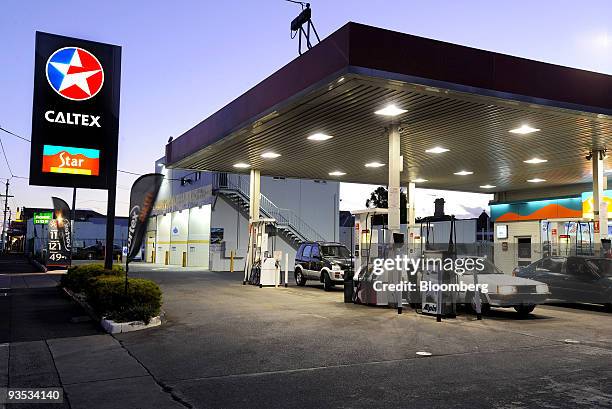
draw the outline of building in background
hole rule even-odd
[[[248,245],[249,176],[246,175],[165,168],[163,158],[156,161],[156,170],[165,175],[152,216],[149,222],[145,246],[145,261],[163,264],[190,266],[219,271],[228,271],[232,262],[235,270],[243,269]],[[272,238],[274,249],[289,254],[289,259],[293,261],[296,249],[302,241],[313,240],[337,241],[339,237],[339,182],[282,178],[278,177],[261,177],[261,217],[274,218],[277,222],[277,235]]]

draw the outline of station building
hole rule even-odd
[[[194,267],[219,271],[243,270],[248,243],[249,201],[250,197],[249,176],[230,173],[170,169],[165,166],[165,157],[156,161],[156,171],[165,175],[149,224],[145,244],[145,261],[160,264]],[[262,177],[259,214],[276,220],[276,234],[273,238],[274,249],[289,255],[289,261],[293,262],[296,250],[303,241],[337,241],[339,237],[339,182],[278,177]]]

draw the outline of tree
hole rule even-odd
[[[384,186],[379,186],[371,193],[370,198],[366,200],[366,208],[388,208],[388,191]],[[407,196],[405,192],[401,190],[400,199],[400,223],[404,224],[407,223]],[[373,224],[386,224],[388,219],[386,216],[382,217],[376,215],[373,219]]]

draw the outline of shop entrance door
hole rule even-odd
[[[531,264],[532,260],[532,249],[531,236],[527,236],[523,237],[516,237],[517,250],[517,256],[518,266],[522,267]]]

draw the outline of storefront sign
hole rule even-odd
[[[35,185],[107,189],[112,175],[116,170],[118,135],[120,80],[121,48],[117,46],[50,34],[37,32],[36,41],[30,170],[30,184]]]
[[[44,225],[48,224],[50,220],[52,220],[53,216],[53,212],[35,212],[33,215],[33,223],[36,224],[44,224]]]

